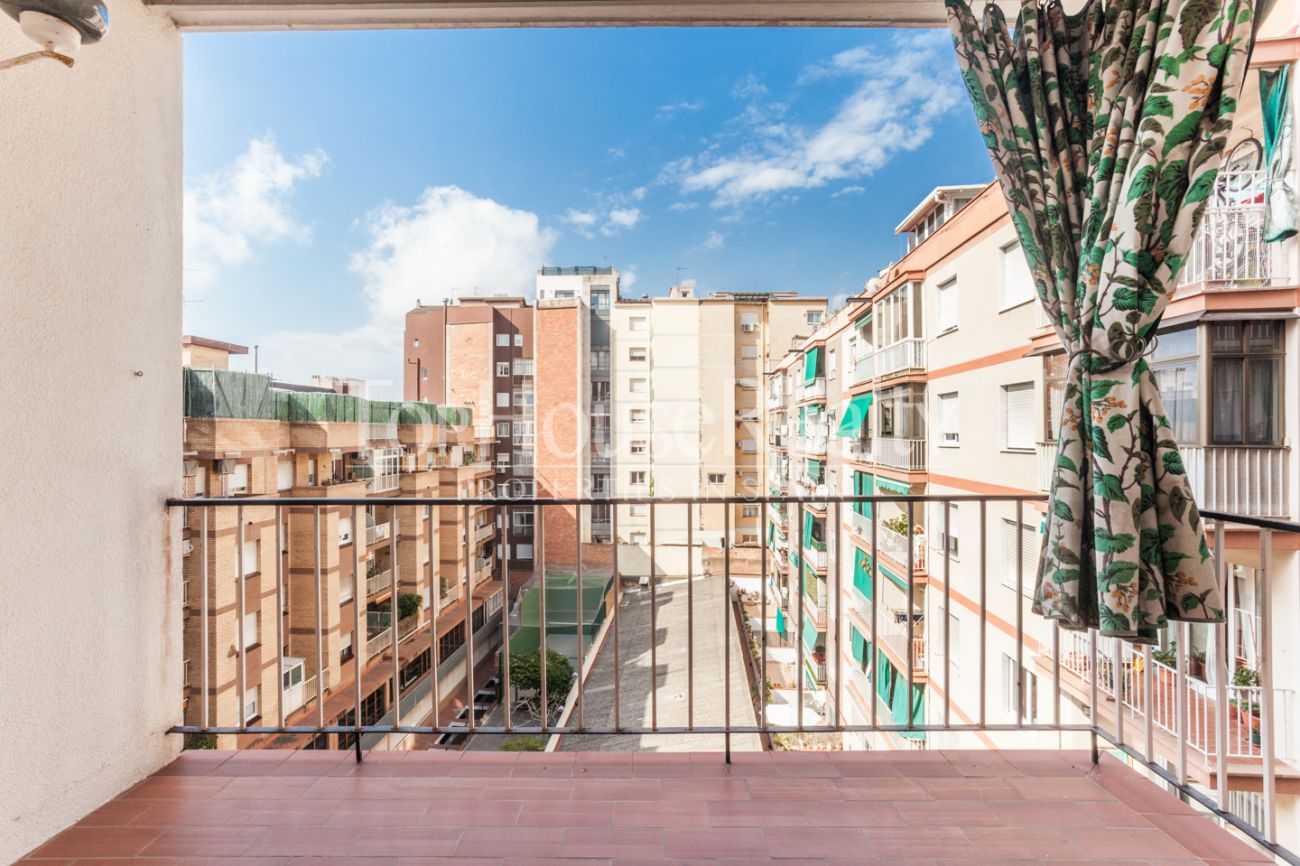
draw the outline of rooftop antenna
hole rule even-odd
[[[680,286],[683,272],[688,270],[688,266],[676,266],[676,277],[675,284]]]

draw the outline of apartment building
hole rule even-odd
[[[691,285],[673,286],[666,297],[616,300],[613,316],[613,436],[615,460],[614,494],[619,497],[710,497],[762,495],[766,466],[767,402],[764,378],[771,363],[784,356],[800,335],[808,335],[822,323],[827,299],[784,293],[717,293],[698,297]],[[694,550],[696,574],[703,569],[702,551],[721,548],[728,524],[732,547],[759,548],[763,529],[762,508],[756,504],[737,504],[727,516],[722,505],[693,508],[688,525],[685,506],[661,507],[654,514],[655,568],[659,574],[685,574],[687,550]],[[630,576],[650,575],[651,516],[647,505],[620,506],[618,521],[621,572]],[[757,558],[747,567],[757,573]]]
[[[1015,496],[1045,493],[1050,485],[1066,361],[1056,335],[1046,324],[1000,190],[993,185],[936,189],[897,229],[909,236],[908,253],[871,280],[861,295],[779,363],[770,384],[769,492]],[[943,723],[1037,724],[1083,722],[1091,711],[1093,675],[1087,636],[1052,630],[1030,612],[1041,541],[1042,503],[985,502],[846,505],[837,528],[818,504],[768,508],[769,591],[778,608],[766,668],[780,689],[794,686],[790,647],[803,647],[806,710],[831,713],[837,693],[844,722]],[[1297,243],[1263,244],[1263,179],[1245,151],[1225,167],[1149,358],[1201,509],[1293,519],[1300,512],[1298,468],[1289,448],[1300,414],[1295,376],[1300,347]],[[1267,580],[1275,610],[1300,610],[1300,590],[1280,576],[1294,574],[1296,551],[1272,546],[1271,561],[1261,561],[1259,533],[1235,528],[1224,534],[1229,618],[1228,748],[1230,803],[1248,820],[1263,815],[1258,782],[1263,769],[1259,730],[1239,708],[1259,704],[1254,674],[1262,649],[1260,598]],[[1151,655],[1105,639],[1099,640],[1098,714],[1116,721],[1114,670],[1123,670],[1121,713],[1132,717],[1150,705],[1157,750],[1177,728],[1177,625]],[[1217,648],[1203,626],[1189,626],[1184,639],[1192,732],[1188,774],[1207,787],[1214,773]],[[1271,635],[1279,775],[1296,775],[1297,640],[1290,630]],[[967,734],[845,734],[845,749],[975,746]],[[1284,840],[1300,834],[1299,790],[1286,784],[1277,805]],[[838,568],[842,622],[827,616],[824,557]],[[1045,735],[985,732],[980,742],[1007,747]],[[1148,665],[1155,672],[1151,698],[1136,697],[1137,679]],[[1062,704],[1053,701],[1053,674],[1060,663]],[[1016,623],[1026,629],[1021,649],[1016,647]]]
[[[246,352],[243,346],[186,337],[184,494],[195,498],[282,498],[285,504],[187,510],[183,526],[185,715],[188,724],[231,726],[324,721],[328,725],[355,725],[358,687],[364,724],[393,718],[399,670],[403,724],[415,724],[432,713],[434,693],[446,713],[464,704],[466,621],[473,625],[476,662],[491,664],[503,598],[495,567],[499,538],[491,507],[295,506],[294,497],[475,496],[492,484],[491,438],[476,437],[470,410],[427,403],[370,401],[323,388],[274,384],[268,375],[228,370],[228,356]],[[218,735],[218,747],[348,748],[348,735],[261,735]],[[439,670],[437,693],[430,671]]]
[[[405,399],[468,407],[476,420],[476,435],[493,440],[495,475],[492,494],[525,498],[533,495],[534,385],[533,306],[520,296],[463,297],[453,303],[418,305],[407,313],[404,332],[405,360],[403,375]],[[521,506],[508,509],[505,549],[511,569],[523,573],[532,572],[534,555],[533,509]]]

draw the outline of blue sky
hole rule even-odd
[[[366,377],[386,396],[400,373],[400,315],[420,297],[426,304],[460,292],[526,292],[539,264],[613,264],[630,277],[623,294],[663,294],[681,268],[702,290],[787,290],[834,297],[851,292],[904,249],[892,227],[934,185],[987,180],[992,176],[944,32],[828,29],[563,29],[187,35],[185,47],[186,331],[261,346],[263,366],[297,380],[316,372]]]

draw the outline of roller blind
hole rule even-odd
[[[1034,388],[1032,383],[1021,383],[1004,387],[1005,439],[1005,447],[1009,449],[1023,449],[1032,450],[1034,446],[1034,423],[1033,408]]]
[[[957,282],[955,278],[937,287],[937,307],[936,311],[937,319],[936,324],[938,334],[957,326],[958,322],[957,295]]]
[[[1027,597],[1033,593],[1038,570],[1041,541],[1041,536],[1036,527],[1021,523],[1020,528],[1023,545],[1023,563],[1021,571],[1021,590]],[[1003,519],[1002,524],[1003,570],[1003,581],[1004,585],[1014,588],[1017,562],[1016,525],[1013,520]]]

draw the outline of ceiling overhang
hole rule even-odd
[[[145,0],[147,5],[168,13],[181,28],[196,30],[352,29],[690,26],[940,27],[946,24],[943,0],[726,0],[703,2],[645,2],[641,0],[442,0],[170,0]]]

